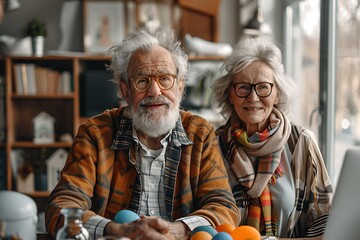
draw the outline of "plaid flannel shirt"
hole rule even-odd
[[[63,220],[60,214],[60,209],[66,207],[75,207],[84,209],[85,213],[83,218],[84,222],[96,215],[110,219],[114,219],[115,214],[122,209],[128,209],[138,212],[141,190],[140,180],[135,165],[135,143],[133,139],[131,120],[123,115],[124,108],[106,110],[105,112],[90,119],[80,126],[69,155],[61,174],[59,182],[51,194],[48,207],[45,214],[47,231],[50,235],[55,236],[57,231],[62,225]],[[202,216],[214,226],[224,223],[239,225],[239,211],[235,203],[228,181],[227,175],[219,149],[213,126],[204,119],[187,112],[181,111],[181,117],[171,135],[165,155],[164,186],[166,212],[171,221],[190,215]]]

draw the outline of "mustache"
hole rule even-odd
[[[139,105],[142,106],[140,105],[156,104],[165,104],[169,105],[170,104],[170,100],[168,99],[164,96],[161,96],[157,97],[147,97],[144,99],[140,101]]]

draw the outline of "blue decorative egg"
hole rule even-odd
[[[216,235],[218,233],[216,229],[211,226],[199,226],[194,229],[193,230],[191,235],[194,235],[196,232],[203,231],[207,232],[212,236]]]
[[[214,236],[213,236],[212,240],[233,240],[233,239],[229,233],[225,232],[220,232],[218,233]]]
[[[134,212],[130,210],[121,210],[117,212],[114,219],[115,222],[123,224],[124,223],[129,223],[137,220],[141,218]]]

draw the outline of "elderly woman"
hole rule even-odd
[[[241,213],[241,225],[254,225],[263,235],[276,236],[282,238],[308,238],[319,239],[323,232],[330,206],[332,187],[320,152],[312,132],[292,123],[287,116],[290,99],[294,90],[294,84],[289,76],[285,75],[280,51],[274,44],[258,39],[245,39],[237,44],[233,52],[225,61],[221,69],[225,74],[214,82],[213,89],[217,106],[221,108],[221,113],[227,118],[227,123],[216,130],[234,195]]]

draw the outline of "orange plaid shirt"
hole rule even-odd
[[[105,112],[90,119],[80,126],[57,185],[51,194],[45,216],[47,230],[50,235],[55,236],[63,221],[60,212],[60,208],[71,207],[83,208],[85,212],[83,219],[85,223],[90,217],[98,215],[112,220],[119,210],[124,209],[138,210],[141,190],[138,173],[135,167],[135,158],[136,144],[132,137],[132,124],[130,119],[124,116],[123,112],[124,108],[116,108]],[[204,217],[214,226],[224,223],[228,223],[238,226],[240,221],[240,214],[229,186],[227,173],[219,149],[213,126],[204,119],[188,112],[181,111],[181,121],[178,121],[171,134],[165,158],[164,188],[165,194],[166,211],[171,221],[186,216],[195,215]]]

